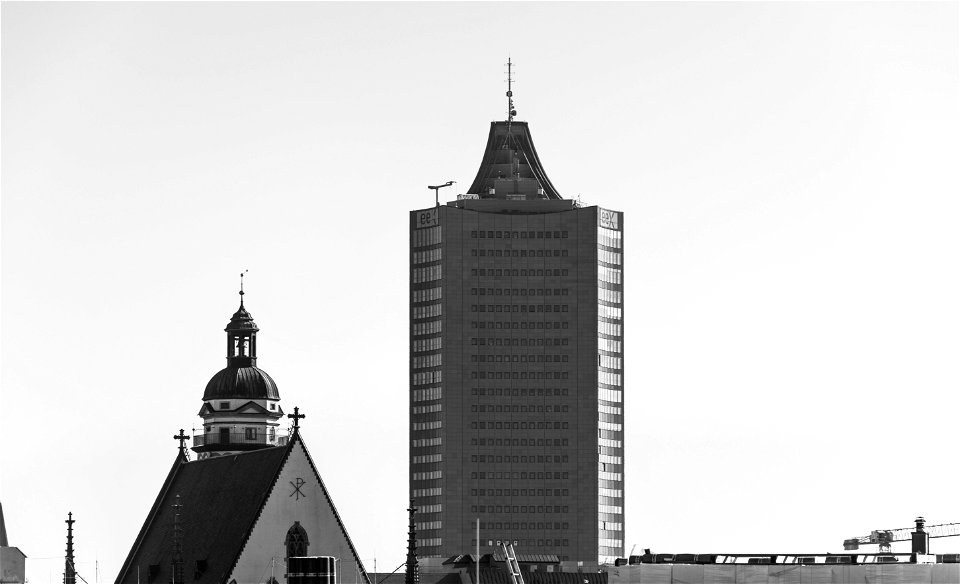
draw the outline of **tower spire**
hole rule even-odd
[[[67,542],[65,562],[64,584],[76,584],[76,575],[73,544],[73,525],[76,521],[72,519],[72,512],[68,512],[68,519],[64,522],[68,525],[67,534]]]
[[[405,578],[404,584],[419,584],[419,568],[417,554],[416,534],[415,523],[415,516],[417,509],[414,505],[414,499],[411,499],[410,506],[407,510],[409,515],[408,544]]]
[[[508,98],[508,123],[512,123],[513,119],[516,116],[516,112],[513,101],[512,82],[512,59],[508,56],[508,77],[507,81],[508,85],[508,91],[505,93]]]

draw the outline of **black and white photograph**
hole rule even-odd
[[[609,1],[465,2],[25,1],[0,1],[0,464],[0,584],[960,584],[960,473],[956,460],[960,392],[960,1]]]

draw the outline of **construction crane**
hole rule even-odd
[[[860,545],[869,544],[878,544],[880,553],[891,553],[891,543],[901,541],[913,541],[913,552],[928,554],[928,538],[935,538],[956,536],[960,535],[960,523],[951,523],[935,525],[924,527],[925,521],[923,517],[916,517],[915,522],[915,528],[905,528],[886,530],[874,530],[869,535],[844,540],[844,550],[858,550]]]

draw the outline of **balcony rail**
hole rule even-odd
[[[276,446],[285,445],[288,440],[288,436],[284,434],[266,432],[259,428],[252,432],[227,432],[213,431],[201,434],[195,434],[193,437],[193,447],[201,447],[215,445],[265,445]]]

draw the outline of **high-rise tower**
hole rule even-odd
[[[623,213],[563,199],[545,174],[526,123],[515,121],[511,92],[507,121],[492,123],[480,168],[468,192],[447,204],[410,212],[410,493],[418,503],[417,528],[420,557],[444,556],[472,551],[476,543],[474,525],[479,518],[481,551],[490,552],[497,540],[517,541],[518,552],[556,554],[564,561],[604,562],[623,555],[624,504],[623,457]]]

